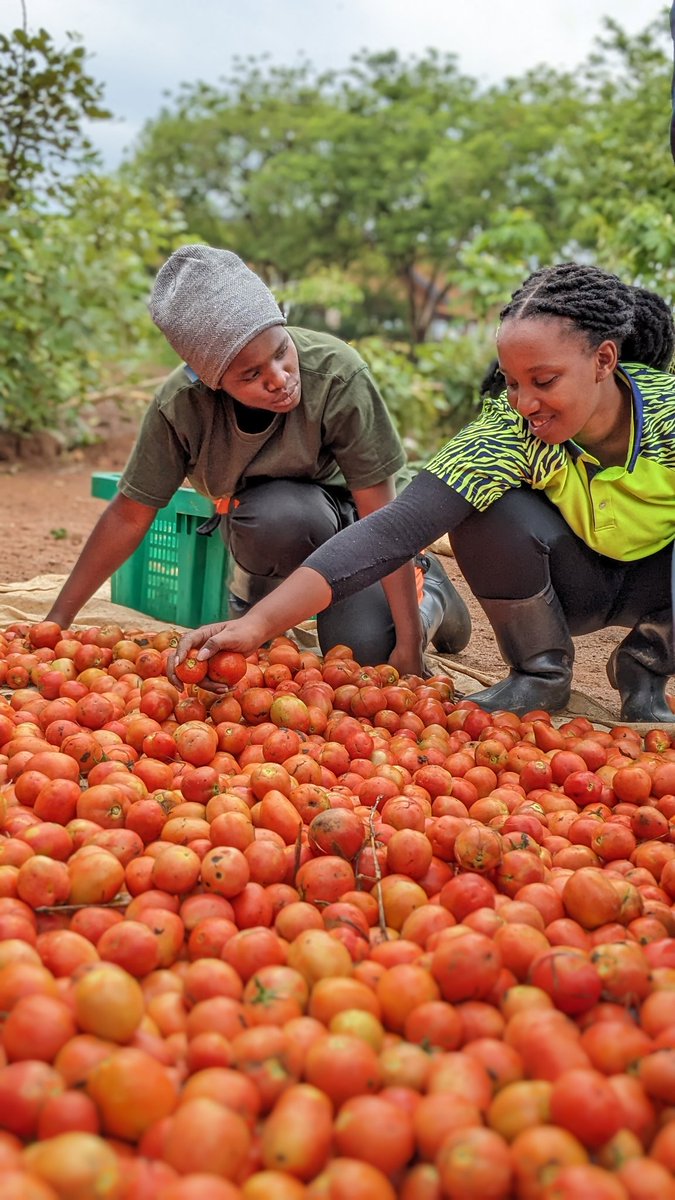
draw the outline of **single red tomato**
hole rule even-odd
[[[198,683],[205,678],[209,665],[209,660],[202,661],[193,656],[189,656],[175,667],[175,674],[181,681],[187,684],[191,684]]]
[[[226,684],[232,686],[245,676],[248,664],[244,656],[237,652],[224,650],[216,652],[207,662],[207,668],[208,676],[212,681]]]

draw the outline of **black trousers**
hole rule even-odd
[[[586,634],[611,625],[631,628],[644,617],[672,612],[671,583],[672,545],[647,558],[631,562],[622,562],[599,554],[587,546],[570,528],[555,507],[542,493],[525,488],[511,490],[484,512],[469,516],[452,533],[451,542],[458,564],[472,591],[479,598],[502,599],[521,599],[536,595],[552,582],[573,635]]]
[[[286,479],[274,479],[253,483],[237,492],[227,518],[221,522],[220,528],[232,560],[229,592],[244,605],[231,602],[231,608],[235,614],[267,595],[302,563],[312,551],[357,519],[354,503],[346,489],[325,487],[309,481]],[[357,594],[331,606],[317,616],[317,632],[322,652],[339,643],[350,645],[357,661],[364,664],[375,664],[387,661],[395,645],[395,629],[382,584],[376,583]]]

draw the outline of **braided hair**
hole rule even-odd
[[[568,320],[576,329],[584,333],[592,350],[608,339],[615,342],[621,358],[625,361],[639,362],[667,372],[671,367],[675,345],[675,327],[670,307],[659,295],[644,288],[625,284],[615,275],[593,266],[571,262],[538,269],[515,291],[500,313],[500,320],[555,317]]]
[[[504,390],[506,383],[505,378],[499,366],[499,361],[495,358],[491,362],[485,372],[479,387],[479,394],[481,398],[491,397],[498,398]]]

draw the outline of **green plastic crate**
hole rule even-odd
[[[181,487],[167,506],[159,510],[151,528],[136,551],[111,577],[111,597],[113,602],[140,611],[161,621],[191,627],[226,619],[228,615],[227,589],[228,554],[220,533],[216,530],[210,537],[196,534],[196,527],[215,512],[212,503],[190,488]],[[92,477],[92,496],[110,500],[117,492],[119,473],[95,473]]]

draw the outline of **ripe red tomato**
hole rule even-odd
[[[208,660],[199,660],[193,656],[189,656],[175,667],[175,674],[183,683],[190,684],[198,683],[205,678],[209,665]]]
[[[237,652],[224,650],[219,651],[207,660],[207,669],[208,677],[213,681],[233,686],[245,676],[248,664],[244,656]]]

